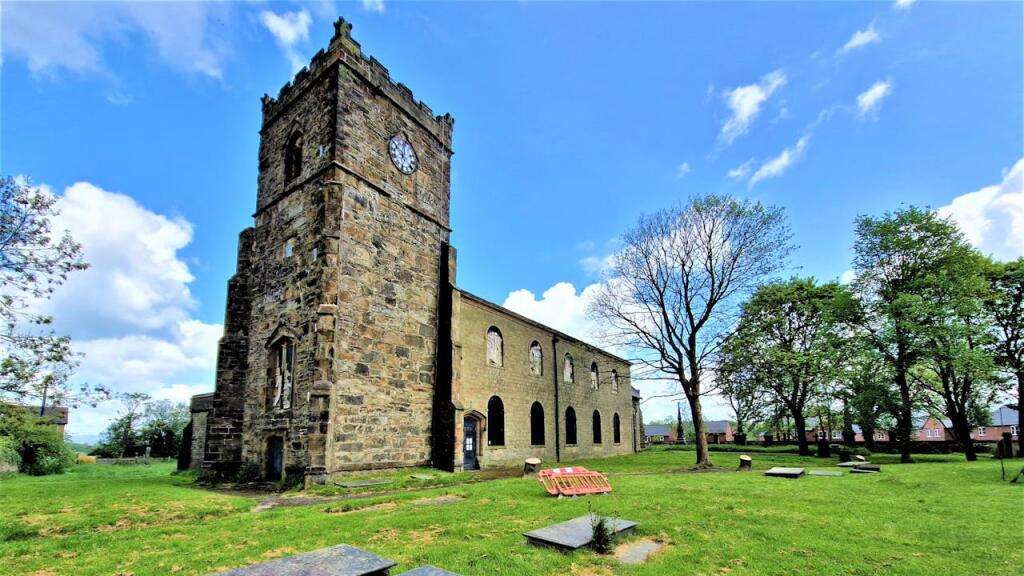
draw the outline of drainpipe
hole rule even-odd
[[[560,431],[561,427],[560,420],[561,414],[559,400],[558,371],[557,336],[552,335],[553,376],[555,407],[555,438],[556,444],[555,448],[556,456],[556,462],[560,462]]]

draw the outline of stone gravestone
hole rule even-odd
[[[763,445],[766,446],[772,446],[773,442],[773,435],[771,434],[764,434],[763,439]]]
[[[394,566],[395,562],[345,544],[282,558],[220,573],[216,576],[388,576],[390,569]]]
[[[851,461],[851,451],[847,448],[843,447],[838,451],[839,463],[847,462]]]
[[[817,456],[821,458],[827,458],[831,456],[831,453],[828,439],[823,437],[819,437],[817,441]]]

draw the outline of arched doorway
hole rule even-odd
[[[475,412],[464,415],[463,426],[463,470],[480,470],[480,465],[479,459],[480,433],[482,426],[482,418]]]

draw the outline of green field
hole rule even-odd
[[[193,487],[191,475],[174,475],[170,464],[143,466],[80,466],[62,476],[0,478],[0,574],[136,575],[201,574],[340,543],[349,543],[400,562],[393,575],[425,563],[468,575],[679,575],[700,574],[1021,575],[1024,569],[1019,541],[1024,532],[1024,486],[1000,482],[1000,463],[986,456],[976,463],[964,463],[961,456],[922,456],[915,465],[886,464],[881,474],[787,480],[729,471],[688,473],[692,452],[657,449],[638,455],[581,463],[608,473],[615,490],[610,496],[557,500],[547,496],[536,481],[511,478],[482,481],[472,474],[438,475],[435,488],[401,473],[386,489],[391,493],[365,494],[318,504],[252,511],[265,496],[214,491]],[[521,532],[586,513],[589,506],[599,513],[624,517],[641,523],[636,537],[658,538],[669,547],[642,566],[626,566],[587,551],[568,554],[526,546]],[[824,468],[835,462],[782,454],[754,454],[756,470],[778,464]],[[713,453],[716,465],[734,468],[737,454]],[[445,494],[463,498],[447,504],[426,503],[423,499]],[[346,491],[336,488],[316,491],[339,495]]]

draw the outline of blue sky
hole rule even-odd
[[[274,93],[329,39],[337,15],[353,22],[355,39],[436,112],[455,116],[452,200],[453,241],[459,252],[458,282],[466,289],[571,332],[586,335],[586,287],[597,281],[601,261],[616,249],[615,239],[642,214],[711,190],[784,206],[800,248],[793,257],[794,272],[837,279],[849,268],[854,216],[915,204],[941,209],[961,223],[974,243],[1003,259],[1024,255],[1024,163],[1024,16],[1020,2],[986,3],[485,3],[405,3],[372,1],[156,4],[3,4],[0,80],[0,172],[27,176],[63,197],[62,223],[82,239],[94,268],[73,280],[49,306],[86,355],[80,377],[177,400],[212,388],[213,349],[223,316],[226,280],[233,271],[236,239],[254,209],[261,94]],[[72,433],[95,434],[117,407],[107,406],[72,418]],[[658,417],[675,412],[669,402],[653,402],[647,414]],[[727,416],[713,401],[712,417]]]

